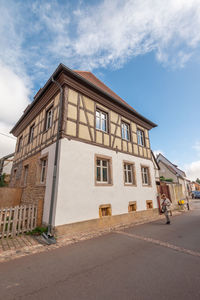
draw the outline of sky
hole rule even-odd
[[[68,1],[60,0],[38,1],[0,0],[0,10],[1,14],[0,23],[0,157],[14,151],[16,140],[9,132],[17,121],[40,87],[42,87],[59,64],[62,63],[72,69],[86,70],[92,72],[101,80],[140,113],[159,126],[150,131],[151,147],[155,153],[161,152],[171,161],[186,171],[187,177],[193,180],[200,176],[200,136],[199,132],[200,100],[200,0],[140,0]]]

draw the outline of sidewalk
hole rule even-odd
[[[77,242],[94,238],[102,235],[107,234],[115,230],[119,230],[148,223],[165,218],[163,215],[158,215],[158,216],[146,219],[138,220],[136,222],[128,224],[122,224],[102,230],[78,233],[74,234],[66,235],[57,238],[57,243],[52,245],[46,245],[40,242],[40,238],[28,235],[22,235],[15,238],[0,239],[0,263],[13,259],[19,258],[23,256],[29,255],[46,251],[50,251],[54,249],[72,244]],[[178,211],[174,211],[173,216],[181,215],[184,211],[180,212]]]

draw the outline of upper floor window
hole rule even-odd
[[[22,147],[22,137],[21,135],[18,142],[17,151],[17,152],[21,152],[20,151]]]
[[[96,110],[96,129],[103,130],[101,131],[107,132],[108,130],[108,123],[107,125],[108,121],[107,114],[100,110]]]
[[[136,183],[135,172],[134,168],[134,164],[132,163],[126,163],[125,161],[124,166],[124,181],[125,185],[135,185]]]
[[[29,134],[28,143],[31,143],[33,141],[34,133],[34,128],[35,124],[33,124],[30,128]]]
[[[46,111],[46,113],[45,126],[45,130],[47,130],[52,126],[53,116],[53,111],[52,107],[50,108]]]
[[[137,135],[138,145],[143,146],[144,148],[145,144],[144,131],[139,129],[137,131]]]
[[[129,141],[130,141],[130,128],[129,124],[128,124],[124,122],[123,121],[121,125],[122,135],[122,139]]]
[[[150,175],[149,168],[150,167],[142,166],[141,165],[142,180],[142,184],[147,186],[151,185]]]

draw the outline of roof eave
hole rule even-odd
[[[111,99],[117,103],[121,106],[125,108],[137,117],[142,120],[146,123],[152,128],[154,128],[158,126],[158,125],[154,123],[137,112],[133,109],[132,110],[129,106],[115,98],[98,87],[72,70],[68,68],[68,67],[61,63],[56,69],[54,72],[47,81],[39,93],[38,92],[34,98],[34,100],[30,105],[30,106],[27,110],[21,117],[12,129],[11,129],[10,133],[14,134],[15,130],[20,123],[26,116],[41,97],[45,92],[49,86],[52,82],[52,77],[55,78],[59,75],[59,73],[63,71],[68,73],[78,79],[97,90]]]

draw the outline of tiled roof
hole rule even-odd
[[[72,70],[75,72],[79,75],[83,77],[84,78],[89,81],[96,86],[111,96],[127,105],[128,105],[131,109],[136,110],[121,98],[114,92],[101,81],[92,73],[88,71]]]

